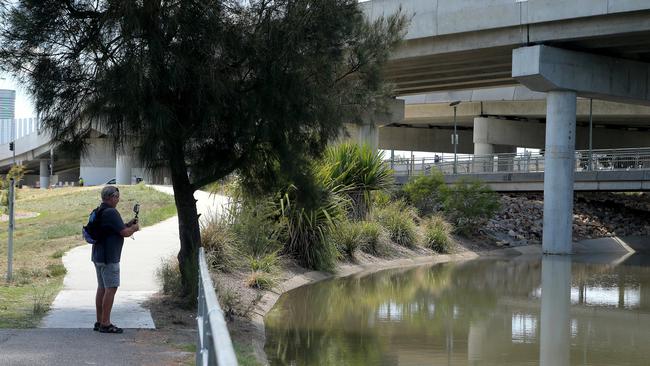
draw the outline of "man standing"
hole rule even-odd
[[[102,189],[101,194],[102,203],[98,211],[99,224],[101,235],[92,249],[92,260],[95,265],[98,283],[96,295],[96,312],[97,320],[93,329],[103,333],[123,333],[122,329],[117,327],[111,323],[110,316],[115,295],[120,283],[120,259],[124,239],[140,229],[136,219],[125,224],[116,208],[120,198],[119,188],[112,186],[107,186]]]

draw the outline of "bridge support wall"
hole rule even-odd
[[[49,166],[49,161],[47,160],[40,160],[39,164],[39,172],[40,177],[39,179],[40,189],[47,189],[49,186],[50,177]]]
[[[379,127],[395,123],[401,123],[404,119],[404,100],[395,99],[384,100],[385,104],[376,110],[367,112],[361,116],[361,122],[348,124],[346,128],[349,138],[343,137],[339,139],[343,140],[347,139],[355,142],[361,145],[367,145],[374,151],[380,147],[384,149],[392,149],[389,147],[380,146]]]
[[[116,156],[116,163],[115,167],[116,177],[116,183],[122,185],[128,185],[132,184],[132,176],[133,158],[134,152],[132,146],[127,143],[122,148],[117,151]]]
[[[80,157],[80,175],[84,180],[85,185],[99,185],[104,184],[115,177],[115,170],[116,162],[114,149],[109,139],[105,138],[90,138],[87,151]]]

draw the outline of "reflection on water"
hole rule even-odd
[[[571,261],[570,257],[552,257],[481,260],[390,271],[323,282],[297,289],[282,296],[266,319],[267,339],[266,352],[272,365],[607,365],[646,365],[650,356],[650,270],[648,259],[640,257],[600,259],[596,263]]]

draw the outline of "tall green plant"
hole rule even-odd
[[[497,194],[486,185],[478,180],[466,179],[461,179],[452,186],[447,191],[444,203],[444,210],[446,214],[458,231],[466,235],[474,232],[484,225],[486,221],[492,217],[498,210],[500,206]]]
[[[438,169],[433,169],[430,175],[424,175],[414,178],[404,185],[403,190],[410,203],[414,205],[422,216],[426,216],[438,211],[442,208],[446,190],[446,185],[442,174]]]
[[[404,201],[395,201],[385,207],[378,209],[375,215],[377,220],[387,231],[391,240],[397,244],[407,247],[415,247],[417,240],[417,228],[414,220],[417,216],[413,208],[408,206]]]
[[[355,143],[348,142],[328,147],[319,167],[319,175],[328,185],[346,187],[346,194],[351,202],[349,216],[354,220],[362,220],[367,218],[371,208],[371,192],[390,188],[393,183],[393,172],[383,160],[383,153],[371,150],[367,145],[361,146]]]
[[[338,192],[336,188],[332,189],[323,186],[315,202],[306,207],[296,198],[296,187],[291,187],[281,200],[281,208],[287,231],[287,243],[284,249],[299,260],[300,264],[308,268],[330,271],[334,268],[337,252],[335,245],[330,239],[332,232],[344,217],[346,201]]]
[[[13,178],[16,185],[22,180],[24,176],[27,171],[25,165],[15,165],[10,168],[4,179],[0,180],[0,213],[6,212],[8,207],[9,195],[10,180]],[[15,190],[14,194],[17,199],[17,193]]]

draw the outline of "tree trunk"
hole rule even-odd
[[[196,300],[198,282],[198,249],[201,245],[200,231],[196,205],[196,201],[193,196],[194,189],[188,178],[183,153],[170,156],[171,172],[175,203],[177,210],[179,226],[180,250],[177,257],[178,258],[183,288],[183,294],[193,301]]]

